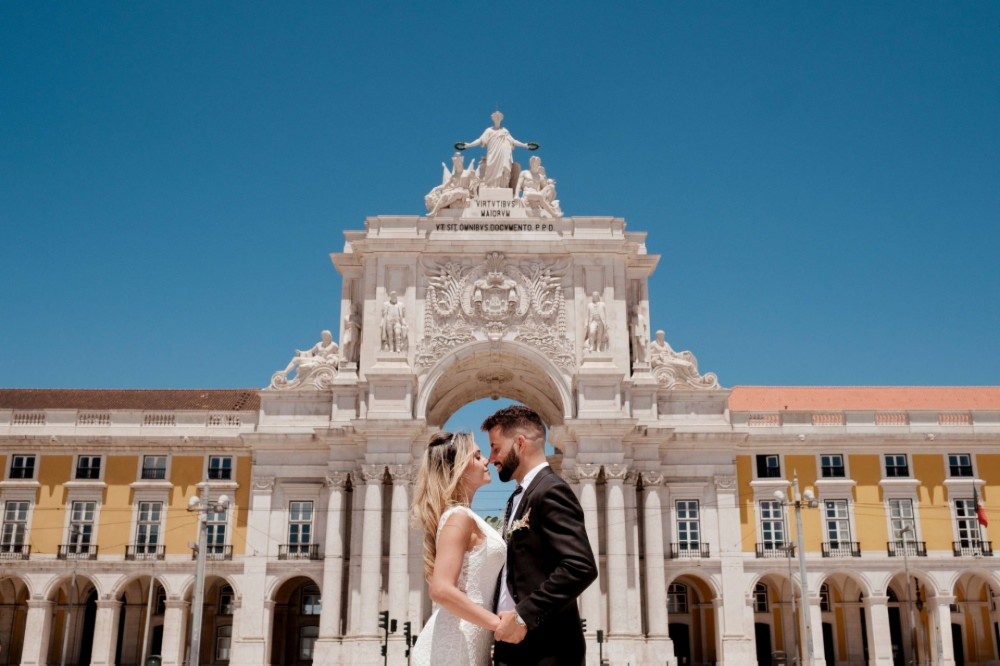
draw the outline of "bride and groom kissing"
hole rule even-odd
[[[568,665],[579,666],[584,663],[586,649],[576,598],[597,578],[597,567],[585,529],[582,509],[570,486],[549,467],[544,454],[545,427],[538,414],[524,406],[515,405],[500,410],[485,420],[481,429],[489,435],[490,457],[485,460],[471,433],[438,433],[432,437],[423,455],[413,506],[414,521],[424,530],[423,560],[434,610],[411,653],[411,666],[475,666]],[[502,481],[516,480],[517,488],[508,501],[500,533],[469,508],[476,490],[490,482],[488,465],[493,463]]]

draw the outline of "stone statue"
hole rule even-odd
[[[673,387],[704,388],[715,388],[719,386],[715,373],[707,373],[703,376],[698,373],[697,360],[690,351],[675,352],[665,339],[664,330],[656,330],[656,339],[649,344],[649,354],[650,364],[654,375],[660,383]]]
[[[513,160],[513,151],[515,147],[525,148],[529,150],[537,150],[538,143],[523,143],[515,139],[506,128],[500,127],[504,116],[498,109],[491,116],[493,127],[487,128],[478,139],[470,143],[460,142],[454,145],[460,151],[471,147],[484,146],[487,152],[485,169],[481,171],[483,183],[486,187],[510,188],[511,172]]]
[[[398,301],[397,292],[391,291],[388,300],[383,303],[381,323],[381,349],[385,351],[400,352],[406,351],[408,334],[404,305]]]
[[[359,308],[357,304],[351,304],[349,313],[345,316],[344,329],[341,352],[342,360],[346,363],[357,363],[359,359],[360,343],[362,324]]]
[[[463,156],[457,151],[452,158],[453,166],[450,171],[442,162],[443,174],[442,183],[431,190],[425,197],[425,204],[430,216],[436,215],[438,211],[458,203],[465,203],[470,199],[478,184],[478,180],[475,168],[472,164],[466,169],[463,165]]]
[[[321,334],[321,340],[308,350],[304,351],[298,349],[284,370],[275,373],[271,380],[271,388],[282,389],[290,389],[308,384],[317,388],[326,388],[336,374],[340,364],[339,347],[333,339],[330,330],[323,330]],[[295,375],[293,379],[289,379],[289,375],[294,369]]]
[[[595,291],[592,295],[592,301],[588,305],[587,331],[585,341],[588,345],[586,351],[593,352],[607,351],[608,344],[607,314],[605,305],[601,300],[599,292]]]
[[[638,305],[634,310],[634,315],[631,327],[633,362],[634,365],[645,365],[647,362],[649,339],[649,326]]]
[[[541,158],[533,155],[529,160],[529,170],[520,172],[515,188],[514,197],[521,197],[527,208],[541,211],[543,217],[559,218],[563,216],[558,200],[556,199],[555,180],[548,178],[544,168],[541,163]]]

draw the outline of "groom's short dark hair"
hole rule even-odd
[[[499,426],[502,433],[508,436],[513,430],[521,429],[537,431],[544,440],[546,429],[540,417],[535,411],[522,405],[511,405],[496,412],[484,420],[481,427],[482,431],[487,432]]]

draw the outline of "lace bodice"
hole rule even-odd
[[[446,610],[435,605],[434,611],[421,632],[411,657],[411,666],[427,666],[444,664],[460,666],[487,666],[490,661],[490,648],[493,636],[490,631],[454,616]],[[498,577],[506,559],[506,544],[498,532],[470,509],[464,506],[455,506],[442,513],[438,527],[438,536],[448,519],[458,511],[463,511],[472,516],[485,538],[471,550],[465,553],[457,585],[472,601],[485,608],[491,608]]]

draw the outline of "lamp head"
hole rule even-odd
[[[774,497],[780,502],[785,502],[786,498],[786,496],[784,492],[780,490],[775,490],[773,494]]]
[[[187,507],[187,511],[197,511],[200,507],[201,501],[198,496],[193,496],[188,500]]]
[[[224,495],[220,495],[217,501],[217,506],[224,510],[228,508],[230,504],[230,499],[227,495],[223,494]]]

